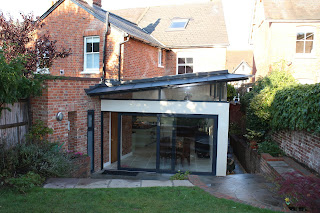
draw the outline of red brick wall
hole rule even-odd
[[[305,131],[282,131],[273,134],[273,139],[279,144],[281,148],[287,155],[292,157],[310,168],[320,173],[320,135],[313,134]]]
[[[124,80],[136,79],[156,77],[159,76],[174,75],[176,74],[175,67],[176,62],[175,55],[172,51],[167,51],[169,52],[163,50],[163,55],[162,59],[163,67],[158,67],[158,48],[153,47],[130,38],[129,42],[124,44],[123,58],[123,66],[121,75]]]
[[[42,97],[31,98],[32,114],[33,121],[39,119],[44,121],[48,126],[54,130],[53,134],[48,136],[50,141],[57,141],[63,144],[64,149],[67,149],[71,145],[74,150],[87,154],[87,110],[94,110],[95,114],[94,142],[95,162],[95,170],[100,168],[100,133],[101,123],[100,124],[101,116],[100,118],[101,106],[99,97],[91,97],[86,95],[84,90],[98,83],[98,81],[94,79],[83,80],[82,81],[76,80],[50,80],[45,83],[46,87]],[[68,120],[74,120],[74,127],[75,131],[71,133],[73,140],[72,144],[69,145],[70,140],[68,128]],[[64,116],[63,121],[56,121],[56,115],[58,112],[62,112]],[[72,119],[68,118],[68,112],[72,112]]]
[[[100,77],[102,74],[89,75],[83,75],[79,73],[84,71],[84,36],[100,36],[100,57],[99,55],[100,63],[100,72],[102,73],[102,61],[103,39],[105,32],[105,24],[75,4],[70,1],[65,1],[53,11],[42,21],[45,25],[44,26],[39,34],[49,32],[52,40],[57,40],[56,44],[58,48],[71,48],[72,53],[69,57],[62,59],[57,59],[49,70],[52,75],[60,75],[60,70],[64,70],[64,76],[85,77]]]

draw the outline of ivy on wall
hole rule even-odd
[[[287,88],[280,90],[276,93],[270,109],[270,113],[272,114],[271,127],[274,130],[280,130],[284,129],[295,130],[304,130],[311,131],[320,132],[320,84],[302,85],[298,85]]]

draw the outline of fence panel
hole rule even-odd
[[[29,114],[28,103],[26,100],[22,100],[12,105],[5,105],[5,107],[9,107],[12,111],[6,110],[2,110],[1,116],[0,119],[0,144],[4,143],[4,142],[9,146],[15,145],[15,144],[24,142],[25,140],[25,135],[27,132],[29,128]]]

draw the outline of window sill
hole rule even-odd
[[[164,68],[164,66],[160,65],[158,65],[158,68]]]
[[[80,74],[98,74],[101,72],[98,70],[87,70],[80,72]]]

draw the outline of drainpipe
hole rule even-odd
[[[103,76],[101,77],[102,83],[105,83],[106,71],[106,61],[105,63],[106,57],[106,49],[107,37],[110,33],[110,31],[109,26],[110,28],[109,21],[109,12],[107,12],[106,15],[106,30],[104,38],[103,49]]]
[[[120,83],[121,77],[121,45],[122,45],[127,42],[128,42],[130,38],[126,33],[125,37],[127,37],[127,40],[124,41],[119,44],[119,63],[118,61],[119,66],[118,71],[118,80]]]

